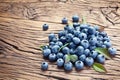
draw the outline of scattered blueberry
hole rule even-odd
[[[43,25],[43,29],[44,31],[48,30],[49,26],[46,24]]]
[[[75,15],[72,17],[72,21],[75,22],[79,22],[79,16]]]
[[[46,62],[42,62],[41,67],[42,70],[47,70],[48,68],[48,63]]]
[[[68,19],[67,18],[63,18],[62,20],[62,24],[67,24],[68,23]]]
[[[110,54],[110,55],[114,56],[116,53],[117,52],[116,48],[111,47],[111,48],[108,49],[108,50]]]

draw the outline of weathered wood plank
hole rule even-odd
[[[7,80],[17,79],[28,80],[58,80],[58,79],[62,80],[66,79],[77,80],[81,80],[102,79],[119,80],[120,78],[120,67],[119,63],[120,61],[120,48],[119,50],[120,44],[120,34],[120,24],[120,14],[119,16],[120,10],[119,5],[120,5],[119,1],[107,0],[101,0],[89,1],[85,0],[75,1],[72,3],[69,1],[65,3],[64,3],[57,1],[53,1],[51,0],[52,2],[32,0],[19,0],[22,2],[20,3],[16,3],[20,1],[18,0],[12,0],[14,1],[6,0],[1,0],[0,7],[0,79]],[[45,72],[41,71],[40,66],[41,61],[45,61],[42,56],[41,52],[38,47],[42,44],[48,44],[48,37],[47,37],[49,33],[53,32],[57,34],[57,32],[63,29],[64,25],[59,24],[62,18],[62,17],[67,16],[70,21],[71,21],[71,17],[73,14],[77,14],[80,16],[84,15],[89,23],[94,24],[100,25],[106,27],[105,30],[111,38],[114,48],[115,46],[118,50],[116,57],[111,60],[107,60],[104,65],[108,71],[108,73],[106,74],[101,74],[97,72],[95,72],[92,68],[90,69],[86,68],[80,72],[76,72],[73,68],[73,71],[69,73],[65,73],[63,69],[58,69],[56,65],[55,64],[57,63],[51,63],[48,61],[50,65],[49,66],[49,70]],[[42,27],[41,26],[45,23],[49,23],[50,27],[48,31],[42,31]]]

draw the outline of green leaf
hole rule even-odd
[[[66,44],[59,48],[59,51],[63,48],[69,45],[69,43],[66,43]]]
[[[92,67],[93,67],[94,70],[98,72],[104,73],[107,72],[107,71],[103,65],[99,63],[97,63],[95,62]]]
[[[85,24],[87,23],[85,18],[86,17],[82,16],[82,23]]]
[[[97,51],[99,53],[104,55],[107,59],[111,59],[110,55],[107,48],[96,48],[95,51]]]
[[[78,56],[76,55],[71,55],[70,58],[71,61],[74,62],[78,60]]]
[[[69,62],[70,60],[70,56],[72,55],[68,54],[65,56],[65,63]]]
[[[40,50],[42,51],[44,46],[45,45],[40,45]]]

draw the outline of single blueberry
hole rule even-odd
[[[51,55],[51,50],[50,49],[47,49],[43,50],[43,55],[44,57],[48,57],[49,55],[50,53]]]
[[[110,54],[110,55],[114,56],[116,54],[117,50],[116,48],[110,47],[108,50],[108,51]]]
[[[58,58],[60,59],[57,59],[57,65],[58,67],[62,67],[64,64],[64,60],[62,58]]]
[[[57,58],[63,58],[64,54],[60,52],[58,53],[57,54]]]
[[[74,15],[72,18],[72,21],[75,22],[79,22],[79,16],[78,15]]]
[[[44,31],[48,30],[49,26],[48,24],[45,24],[42,26]]]
[[[70,53],[70,49],[68,47],[64,47],[63,49],[62,47],[62,52],[65,54],[69,54]]]
[[[83,33],[80,33],[79,36],[80,40],[87,39],[87,34]]]
[[[80,70],[84,68],[84,63],[81,61],[77,61],[76,60],[75,65],[76,70]]]
[[[86,50],[89,46],[89,44],[88,40],[83,40],[82,39],[81,44]]]
[[[49,55],[49,60],[53,62],[54,60],[55,62],[57,58],[56,54],[52,53]]]
[[[73,43],[77,45],[80,43],[80,39],[76,37],[73,38]]]
[[[104,55],[100,54],[99,54],[96,59],[98,59],[96,60],[100,63],[104,63],[105,61],[105,59]]]
[[[92,66],[94,62],[94,59],[91,57],[87,57],[85,60],[85,64],[88,66]]]
[[[68,19],[64,17],[62,20],[62,24],[67,24],[68,23]]]
[[[73,66],[74,65],[70,62],[68,62],[64,64],[64,69],[67,71],[71,71]]]
[[[84,61],[86,59],[86,55],[84,54],[83,54],[79,56],[79,60],[82,61]]]
[[[48,68],[48,63],[46,62],[42,62],[41,67],[42,70],[47,70]]]

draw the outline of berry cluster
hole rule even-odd
[[[63,24],[67,24],[66,25],[62,31],[59,31],[58,36],[53,33],[49,34],[48,39],[49,37],[49,45],[43,47],[43,57],[47,58],[48,59],[52,62],[56,62],[58,67],[65,67],[63,68],[67,71],[71,71],[73,66],[75,66],[76,69],[79,70],[83,69],[84,66],[92,66],[94,62],[102,63],[102,64],[104,63],[106,58],[105,57],[104,55],[99,53],[96,50],[95,52],[95,48],[99,47],[103,48],[107,48],[110,55],[113,56],[116,54],[116,49],[114,48],[112,48],[112,43],[111,45],[110,39],[107,35],[107,33],[103,31],[101,32],[98,26],[92,26],[88,24],[80,24],[79,21],[79,17],[76,15],[75,15],[72,17],[73,25],[68,25],[68,20],[67,18],[63,18],[62,21]],[[43,70],[47,70],[48,66],[48,64],[47,62],[43,62],[41,66],[41,67]],[[68,54],[76,58],[71,60],[70,60],[66,62],[67,61],[65,61]],[[44,26],[46,26],[45,24]]]

